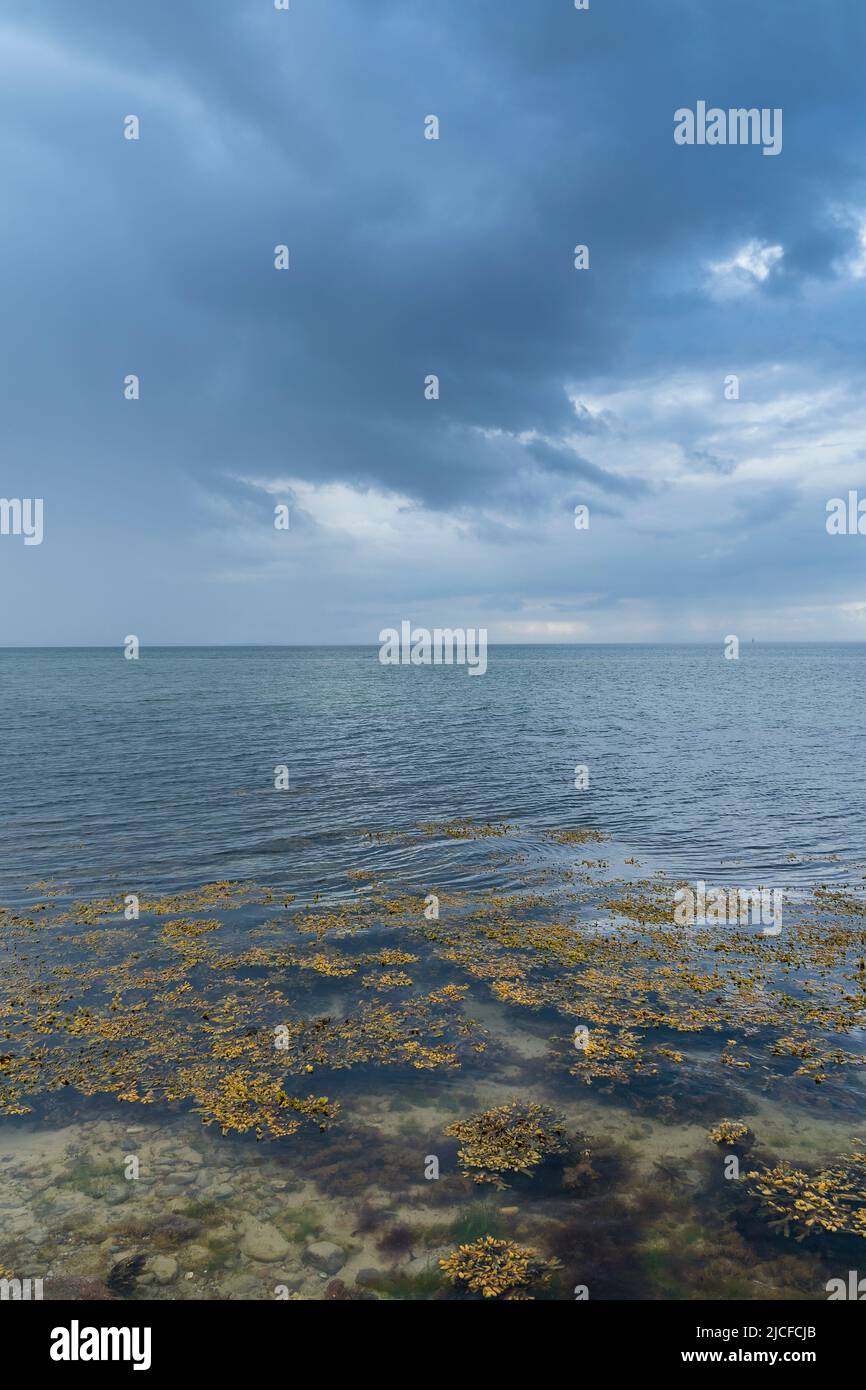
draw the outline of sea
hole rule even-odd
[[[862,1156],[866,831],[866,644],[744,643],[733,660],[722,643],[688,645],[491,645],[483,677],[462,666],[382,665],[377,647],[188,647],[0,649],[0,1026],[0,1276],[42,1278],[54,1297],[133,1299],[817,1299],[861,1248],[854,1210],[866,1210],[866,1160]],[[675,891],[684,884],[782,891],[786,917],[778,934],[748,920],[682,929],[670,917]],[[825,1172],[835,1173],[837,1221],[804,1219]]]

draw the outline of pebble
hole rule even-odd
[[[319,1241],[309,1244],[306,1248],[303,1255],[304,1261],[326,1275],[334,1275],[344,1266],[346,1259],[345,1252],[335,1244],[325,1241]]]
[[[174,1257],[160,1254],[149,1258],[146,1267],[148,1273],[152,1274],[159,1284],[166,1285],[174,1281],[177,1276],[178,1270],[177,1262]]]
[[[265,1262],[275,1261],[285,1256],[289,1249],[289,1244],[275,1226],[252,1217],[248,1217],[244,1224],[240,1247],[243,1253],[254,1259]]]

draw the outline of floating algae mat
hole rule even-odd
[[[36,885],[27,904],[1,911],[0,1073],[1,1277],[43,1279],[46,1298],[594,1299],[815,1299],[859,1254],[866,1231],[862,1029],[866,1018],[866,905],[839,883],[788,903],[782,930],[677,922],[678,880],[608,861],[603,831],[551,831],[540,838],[555,860],[511,849],[512,825],[460,821],[359,836],[371,859],[316,902],[251,882],[214,882],[159,896],[123,884],[113,896],[73,901],[59,882]],[[514,886],[507,892],[470,883],[405,882],[398,870],[376,875],[377,852],[430,839],[476,841]]]

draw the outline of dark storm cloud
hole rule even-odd
[[[179,554],[203,488],[232,497],[229,476],[293,477],[390,489],[438,512],[472,516],[483,541],[509,536],[514,516],[565,515],[572,477],[618,499],[658,496],[667,484],[646,478],[628,453],[637,422],[582,401],[670,371],[810,364],[817,375],[861,367],[861,296],[838,288],[841,264],[860,248],[856,208],[866,204],[861,63],[866,16],[857,5],[828,15],[806,0],[726,3],[605,1],[578,15],[566,0],[364,0],[295,0],[285,16],[264,0],[131,3],[36,0],[3,16],[7,57],[0,103],[6,205],[2,283],[11,366],[0,385],[0,404],[12,446],[4,491],[53,495],[66,540],[53,563],[68,567],[88,526],[131,528]],[[756,148],[678,148],[672,140],[673,112],[700,99],[724,106],[784,107],[784,151],[772,159]],[[753,241],[785,250],[764,280],[736,271],[744,296],[726,298],[707,269]],[[699,472],[728,476],[736,455],[698,436],[686,411],[673,440]],[[684,592],[688,544],[663,575],[650,565],[657,594]],[[762,487],[736,507],[741,526],[765,525]],[[133,426],[117,385],[128,370],[143,380]],[[641,591],[640,554],[626,549],[616,583]],[[623,465],[597,462],[593,448],[613,431],[622,439]],[[434,112],[443,123],[439,142],[423,140],[423,118]],[[141,117],[140,143],[120,138],[126,113]],[[293,270],[274,272],[273,247],[289,244]],[[575,244],[590,246],[590,271],[572,268]],[[441,400],[423,399],[427,374],[440,376]]]
[[[640,479],[624,478],[595,465],[571,449],[550,445],[543,441],[534,441],[527,446],[527,451],[545,470],[565,478],[578,478],[591,483],[602,491],[615,494],[633,496],[648,491],[647,485]]]

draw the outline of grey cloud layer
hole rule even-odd
[[[318,524],[317,579],[302,603],[287,591],[301,554],[274,560],[272,536],[255,537],[256,500],[237,477],[291,477],[405,496],[430,516],[455,517],[475,533],[441,572],[434,548],[410,577],[400,545],[353,545],[356,586],[370,608],[443,596],[522,614],[534,601],[582,608],[589,595],[600,614],[635,595],[659,605],[660,635],[676,636],[684,593],[705,604],[709,625],[736,601],[763,615],[789,600],[813,607],[854,598],[849,557],[826,549],[807,476],[764,477],[704,406],[664,414],[619,409],[616,395],[637,382],[647,394],[684,370],[720,389],[724,372],[738,372],[748,401],[751,375],[774,367],[841,390],[855,415],[862,370],[863,281],[842,268],[861,252],[858,211],[865,208],[862,77],[866,17],[853,5],[827,13],[810,3],[604,3],[581,15],[563,1],[296,0],[286,16],[261,1],[131,5],[37,1],[4,17],[1,152],[9,197],[1,272],[12,367],[0,386],[7,441],[3,492],[46,496],[48,538],[38,561],[4,549],[0,564],[21,605],[5,640],[112,640],[126,604],[171,640],[244,639],[366,636],[369,612],[335,625],[333,574],[346,536]],[[673,110],[696,102],[785,108],[784,152],[771,161],[750,148],[684,149],[672,143]],[[751,243],[784,249],[763,281],[746,271],[712,272]],[[120,527],[163,566],[159,581],[124,572]],[[253,582],[227,606],[218,557],[230,550]],[[568,512],[585,499],[600,523],[580,555]],[[682,491],[683,471],[729,487],[721,507]],[[706,532],[727,526],[738,572],[707,557]],[[127,371],[141,373],[143,400],[128,407],[117,386]],[[129,111],[141,116],[141,142],[122,141],[119,125]],[[291,246],[292,272],[278,276],[271,261],[276,242]],[[422,140],[422,118],[432,111],[443,123],[439,142]],[[165,567],[189,600],[189,624],[173,602]],[[590,245],[591,271],[573,271],[574,243]],[[440,375],[442,400],[423,400],[423,378]],[[205,493],[224,501],[221,520],[200,505]],[[106,570],[120,564],[111,601],[103,594]],[[661,557],[648,536],[676,534]],[[854,447],[847,481],[856,486],[861,465]],[[846,470],[833,456],[827,486]]]

